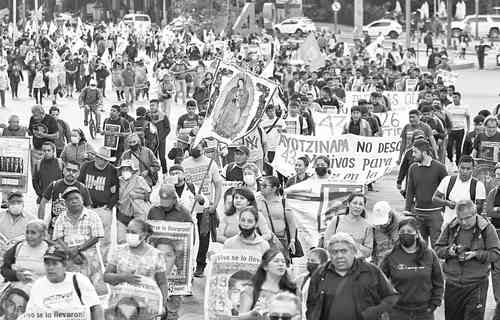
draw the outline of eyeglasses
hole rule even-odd
[[[286,314],[270,314],[269,317],[270,320],[291,320],[294,316],[295,315],[284,313]]]

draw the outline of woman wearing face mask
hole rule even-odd
[[[236,235],[240,232],[239,227],[239,217],[243,209],[247,208],[249,206],[256,207],[257,205],[253,192],[247,188],[236,188],[231,195],[231,199],[230,206],[225,208],[224,215],[220,221],[217,233],[217,242],[224,243],[227,239]],[[272,237],[272,233],[265,219],[261,213],[258,212],[257,227],[264,239],[269,241]]]
[[[288,264],[284,256],[280,250],[271,249],[265,252],[262,257],[261,263],[251,281],[252,285],[247,287],[241,294],[240,307],[240,319],[258,319],[268,313],[269,303],[274,296],[282,292],[288,292],[296,294],[297,288],[294,282],[292,282],[287,271]]]
[[[143,177],[137,174],[137,170],[134,163],[130,160],[123,160],[119,168],[119,194],[117,217],[118,221],[122,223],[121,228],[119,228],[119,237],[120,235],[120,229],[122,229],[134,218],[140,218],[145,220],[151,207],[150,198],[151,188]]]
[[[12,283],[15,287],[29,292],[34,281],[45,274],[45,269],[43,257],[49,246],[46,240],[46,234],[47,228],[45,223],[41,220],[35,219],[26,224],[25,240],[20,241],[5,252],[3,259],[3,264],[1,267],[1,273],[5,280]]]
[[[243,179],[244,187],[245,187],[253,191],[253,192],[257,192],[258,188],[258,183],[257,181],[259,173],[259,169],[257,167],[254,163],[247,163],[242,167],[243,173]]]
[[[257,233],[257,223],[259,219],[259,215],[257,210],[253,205],[242,209],[239,215],[239,222],[238,227],[240,233],[228,239],[224,243],[224,249],[248,250],[257,252],[260,255],[270,248],[269,243]]]
[[[399,239],[392,251],[384,258],[380,266],[382,270],[389,279],[400,294],[399,298],[390,315],[390,319],[406,320],[413,319],[434,320],[434,310],[441,304],[444,288],[444,282],[442,272],[439,261],[433,250],[429,248],[419,234],[418,222],[413,218],[406,218],[400,222],[398,227]]]
[[[72,129],[71,132],[71,138],[70,136],[71,143],[65,145],[60,157],[64,162],[69,162],[67,161],[75,162],[80,164],[80,166],[85,162],[93,159],[92,155],[95,151],[91,144],[87,142],[87,141],[83,132],[81,129]]]
[[[324,243],[328,243],[331,237],[338,232],[342,232],[350,234],[358,244],[359,254],[363,257],[367,258],[371,256],[373,247],[373,226],[366,221],[366,197],[361,193],[355,193],[350,194],[347,199],[347,207],[345,215],[339,215],[333,218],[328,225],[324,235]]]
[[[265,218],[273,233],[279,240],[287,253],[296,254],[295,241],[297,230],[294,216],[290,209],[286,208],[286,204],[280,192],[279,179],[274,176],[267,176],[262,179],[261,190],[256,197],[257,207],[259,211]]]
[[[113,292],[120,284],[125,283],[134,286],[138,286],[142,284],[153,285],[157,285],[161,291],[165,307],[168,295],[167,275],[171,271],[166,269],[166,265],[162,252],[145,242],[152,233],[151,226],[141,219],[132,219],[128,225],[126,231],[126,244],[119,245],[114,252],[110,255],[104,276],[104,282],[112,284],[111,302],[113,297]],[[148,307],[144,303],[144,299],[138,299],[141,309]],[[135,297],[140,296],[140,291],[134,292]],[[123,297],[123,293],[119,296]]]
[[[306,319],[306,313],[307,307],[306,305],[311,275],[317,270],[319,266],[325,263],[329,260],[329,256],[328,251],[322,248],[314,248],[309,251],[306,266],[307,272],[299,276],[295,281],[297,284],[297,288],[300,290],[302,306],[302,319]]]

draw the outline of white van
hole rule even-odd
[[[127,25],[132,25],[134,29],[142,31],[146,31],[150,29],[151,27],[151,20],[149,16],[145,14],[126,14],[123,18],[123,22]]]

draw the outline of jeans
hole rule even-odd
[[[203,224],[208,224],[209,219],[203,219],[209,216],[205,213],[199,212],[201,213],[197,213],[197,220],[199,236],[199,246],[197,258],[196,260],[197,264],[197,268],[200,268],[204,269],[206,265],[206,259],[209,246],[210,238],[210,228]],[[208,232],[204,232],[201,230],[207,230],[208,228]]]
[[[424,240],[428,243],[429,238],[432,248],[439,237],[441,231],[441,227],[443,222],[443,218],[442,214],[441,209],[437,209],[434,211],[424,211],[426,212],[415,210],[415,217],[419,225],[419,230]]]
[[[405,311],[397,309],[393,309],[390,313],[390,319],[393,320],[434,320],[434,312],[430,312],[424,311],[420,312],[410,311]]]
[[[456,157],[455,161],[457,165],[458,166],[461,156],[462,143],[464,138],[465,132],[464,128],[460,130],[451,130],[449,134],[447,146],[447,152],[448,158],[452,163],[453,159],[453,147],[455,147],[456,153]]]
[[[492,277],[492,284],[495,300],[498,304],[500,301],[500,260],[496,260],[498,261],[493,262],[491,271]],[[500,229],[497,229],[497,233],[500,237]]]
[[[33,88],[33,94],[35,98],[36,102],[36,104],[42,104],[43,96],[43,88]]]
[[[162,173],[165,174],[167,173],[167,169],[166,154],[166,140],[164,139],[160,139],[158,148],[157,152],[157,156],[161,164],[162,169]]]
[[[0,105],[3,107],[5,107],[5,90],[0,90]]]
[[[488,287],[488,280],[487,278],[476,283],[466,286],[456,286],[448,282],[445,283],[444,299],[445,309],[445,320],[483,320],[484,318],[485,309]]]

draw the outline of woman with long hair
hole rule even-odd
[[[281,251],[277,249],[270,249],[263,254],[261,262],[256,272],[251,281],[252,285],[247,287],[241,294],[240,307],[240,316],[243,320],[250,314],[257,314],[264,315],[268,312],[269,303],[272,297],[282,292],[288,292],[296,294],[297,288],[295,283],[291,280],[287,270],[288,265],[285,257]]]
[[[324,244],[328,243],[330,238],[337,232],[342,232],[350,234],[358,244],[358,251],[361,256],[366,258],[371,256],[373,245],[373,226],[366,221],[366,204],[367,200],[365,195],[358,192],[350,194],[347,199],[346,215],[339,215],[333,218],[328,225],[324,235]]]
[[[70,143],[65,146],[61,154],[60,158],[65,162],[75,162],[80,164],[80,166],[85,162],[93,159],[93,155],[95,151],[91,144],[87,140],[84,133],[81,129],[72,129],[71,132]]]
[[[225,207],[224,215],[221,219],[217,234],[217,242],[224,243],[227,239],[236,235],[240,232],[239,227],[239,215],[243,209],[249,206],[257,207],[254,193],[249,188],[235,188],[232,194],[227,192],[224,196],[224,201],[231,201],[231,206],[228,206],[227,211]],[[273,237],[270,229],[261,213],[258,214],[257,228],[259,232],[265,240],[269,240]],[[232,195],[232,199],[228,198]]]
[[[382,270],[392,283],[397,291],[400,293],[399,298],[391,313],[390,318],[401,320],[413,319],[434,320],[434,311],[441,303],[443,297],[444,285],[443,275],[438,258],[432,249],[430,249],[420,235],[417,220],[410,217],[401,221],[398,226],[399,238],[393,249],[383,260],[380,266]]]

